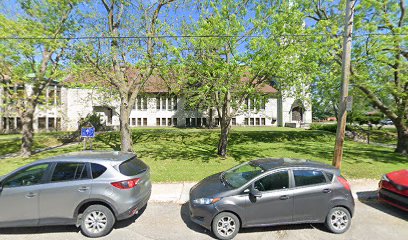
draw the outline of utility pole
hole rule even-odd
[[[348,94],[348,89],[350,73],[351,55],[352,36],[354,11],[355,0],[346,0],[346,9],[345,24],[343,40],[342,68],[342,75],[341,94],[339,108],[336,136],[336,141],[335,145],[333,162],[332,163],[334,167],[340,168],[343,154],[343,148],[345,132],[346,124],[347,113],[346,109]]]

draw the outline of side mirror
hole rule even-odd
[[[258,189],[254,188],[254,187],[253,185],[250,189],[250,195],[252,195],[252,196],[257,198],[262,197],[262,194]]]

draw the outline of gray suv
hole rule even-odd
[[[112,152],[82,152],[68,154],[38,161],[25,166],[5,176],[1,177],[0,182],[0,227],[11,227],[57,225],[73,225],[80,226],[83,234],[89,237],[100,237],[110,233],[116,220],[121,220],[131,217],[147,204],[151,192],[150,171],[149,167],[132,153]]]
[[[265,158],[244,163],[224,172],[207,177],[191,189],[189,206],[191,220],[212,231],[218,239],[231,239],[236,235],[241,227],[267,226],[285,224],[310,223],[325,223],[329,230],[335,233],[342,233],[348,230],[354,210],[354,200],[348,182],[340,175],[340,171],[332,166],[307,160],[284,159],[277,159]]]

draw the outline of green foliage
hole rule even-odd
[[[336,133],[337,129],[337,124],[328,124],[312,123],[310,126],[310,130],[317,130],[326,131],[334,133]],[[355,129],[354,127],[350,125],[346,125],[346,131],[354,131]]]
[[[96,113],[91,113],[93,114],[88,114],[85,118],[80,121],[79,126],[79,132],[82,127],[88,127],[89,122],[95,129],[95,131],[102,131],[107,130],[107,128],[106,123],[102,121],[102,119],[100,115]]]

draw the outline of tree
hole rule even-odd
[[[17,112],[21,119],[22,127],[22,137],[21,154],[24,156],[30,156],[32,151],[34,132],[33,134],[33,123],[34,113],[38,104],[41,100],[45,90],[53,80],[57,80],[62,75],[61,70],[61,62],[65,60],[69,40],[59,38],[70,38],[78,29],[78,25],[73,15],[74,8],[79,4],[80,0],[43,0],[39,1],[29,0],[18,0],[18,7],[10,12],[6,12],[11,8],[4,8],[0,13],[0,25],[2,29],[0,36],[7,39],[0,40],[0,55],[2,83],[8,97],[8,101],[12,101]],[[18,86],[17,91],[12,90],[14,86]],[[4,78],[7,74],[8,78]]]
[[[160,64],[160,56],[158,50],[165,39],[159,39],[155,37],[165,25],[165,21],[160,21],[159,15],[167,5],[175,0],[161,0],[153,2],[149,1],[102,0],[95,7],[87,20],[87,33],[109,37],[104,39],[94,39],[80,45],[77,52],[77,61],[74,67],[75,71],[80,75],[86,73],[94,79],[98,79],[103,83],[108,84],[116,90],[120,99],[120,125],[121,147],[121,151],[133,152],[133,146],[131,133],[129,125],[129,119],[130,113],[147,80],[153,75],[155,70]],[[124,36],[141,36],[142,34],[146,38],[120,38]],[[102,7],[103,11],[98,10]]]
[[[217,151],[218,155],[225,157],[227,153],[228,139],[231,120],[244,106],[245,98],[260,98],[260,86],[268,84],[273,79],[281,79],[281,88],[285,89],[305,75],[304,67],[301,63],[302,53],[295,54],[294,50],[299,47],[298,42],[283,35],[302,31],[302,19],[296,9],[289,4],[281,4],[279,0],[275,2],[243,1],[223,0],[225,1],[210,1],[203,4],[206,10],[201,12],[199,20],[195,23],[185,23],[183,35],[190,35],[198,37],[185,38],[182,44],[175,47],[175,63],[183,66],[185,73],[178,77],[184,81],[184,94],[193,106],[200,105],[210,109],[214,108],[217,112],[221,129]],[[294,63],[300,63],[295,67],[289,65]],[[250,37],[257,34],[256,38]]]
[[[351,79],[351,84],[362,93],[369,102],[386,116],[393,121],[398,133],[398,139],[396,152],[408,154],[408,79],[407,75],[408,63],[408,44],[406,8],[404,0],[390,0],[382,1],[368,0],[360,3],[356,6],[355,19],[355,42],[352,50]],[[337,7],[345,4],[334,5],[331,1],[313,1],[305,4],[309,18],[315,21],[311,27],[311,31],[321,35],[319,39],[330,37],[322,42],[327,45],[317,44],[317,38],[313,44],[321,49],[321,60],[331,65],[334,69],[338,69],[341,58],[339,52],[341,42],[335,42],[340,35],[341,24],[339,20],[342,9]]]

